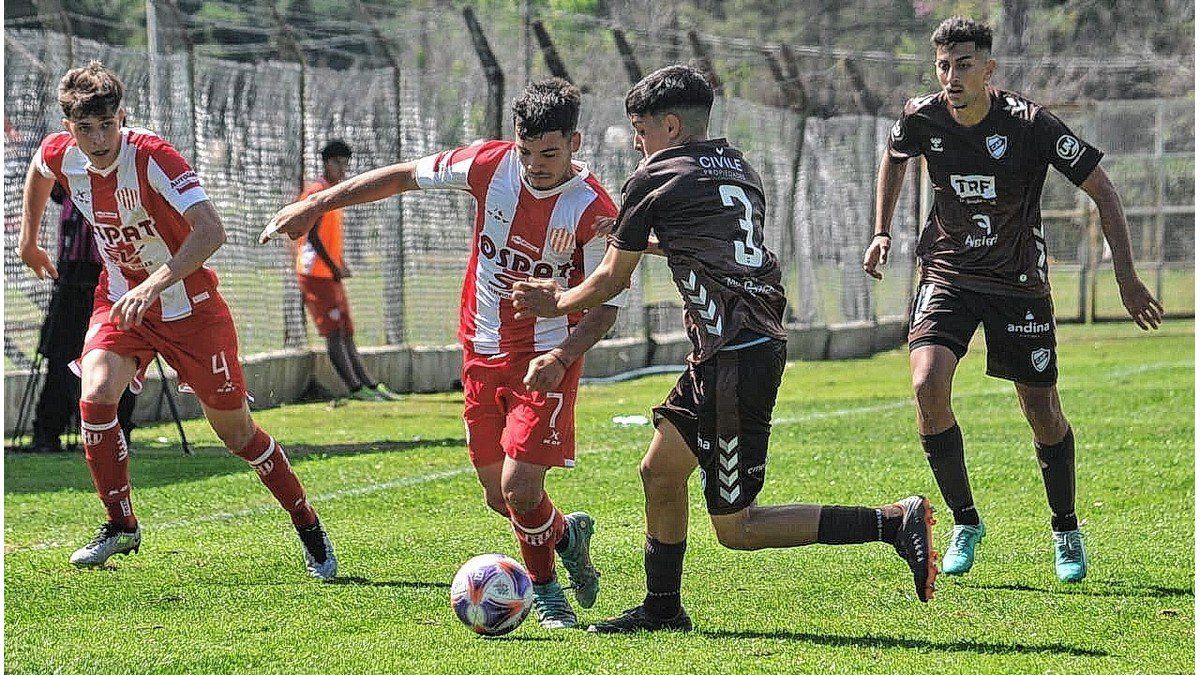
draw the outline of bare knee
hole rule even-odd
[[[240,419],[210,420],[213,429],[222,442],[231,453],[237,453],[248,447],[258,429],[248,414]]]
[[[929,371],[918,371],[913,374],[913,388],[918,407],[921,411],[936,414],[949,412],[950,404],[949,388],[947,383]]]
[[[645,493],[648,499],[670,499],[676,497],[681,491],[686,489],[686,475],[681,477],[676,473],[654,464],[643,461],[638,469]]]
[[[749,507],[731,516],[712,519],[714,530],[720,544],[726,548],[736,550],[756,550],[761,548],[754,535],[754,530],[752,526],[752,507]]]
[[[505,518],[509,518],[508,504],[505,496],[500,490],[490,490],[485,487],[484,492],[485,501],[488,507]]]
[[[515,486],[507,486],[503,491],[503,499],[507,509],[516,514],[528,513],[536,508],[542,500],[544,491],[539,487],[535,488],[527,484]]]

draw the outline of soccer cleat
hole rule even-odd
[[[1087,564],[1083,536],[1079,529],[1062,532],[1053,532],[1055,551],[1055,571],[1059,580],[1068,583],[1081,581],[1086,575]]]
[[[354,400],[370,402],[381,402],[386,400],[372,388],[362,387],[349,393],[348,398]]]
[[[553,580],[544,584],[533,584],[533,609],[541,626],[550,629],[571,628],[577,626],[577,617],[568,602],[561,586],[557,580]]]
[[[70,558],[70,563],[78,567],[93,567],[102,566],[112,555],[135,553],[139,551],[142,537],[140,526],[131,531],[127,531],[111,521],[104,523],[99,527],[95,536],[88,544],[74,552]]]
[[[651,616],[645,611],[643,604],[626,611],[618,616],[610,618],[589,626],[586,632],[600,634],[624,634],[640,632],[665,631],[673,631],[686,632],[693,630],[693,623],[685,610],[681,606],[676,616],[666,619],[659,619]]]
[[[337,561],[332,544],[318,519],[313,525],[302,527],[297,527],[297,533],[303,545],[304,551],[305,566],[311,576],[327,581],[331,580],[336,576],[337,568]]]
[[[565,516],[566,526],[564,536],[568,537],[567,549],[561,553],[562,564],[567,571],[576,600],[582,608],[591,608],[595,603],[599,588],[599,573],[592,563],[590,556],[590,541],[595,527],[593,518],[585,512],[576,512]]]
[[[403,401],[403,396],[394,392],[383,383],[379,383],[372,389],[381,400],[390,401]]]
[[[969,571],[973,566],[975,558],[975,550],[978,543],[985,535],[985,525],[981,522],[977,525],[955,525],[952,531],[949,544],[942,561],[942,572],[949,575],[962,575]]]
[[[918,599],[923,602],[928,602],[934,595],[934,586],[938,570],[935,563],[937,555],[932,546],[932,509],[928,499],[923,496],[911,496],[896,503],[903,511],[903,519],[894,542],[894,546],[899,556],[907,562],[913,576]]]

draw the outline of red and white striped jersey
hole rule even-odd
[[[121,130],[120,154],[106,169],[96,169],[67,131],[47,135],[32,161],[35,168],[43,176],[54,179],[66,189],[75,205],[91,225],[104,264],[99,289],[113,303],[171,258],[192,229],[181,214],[194,205],[208,199],[198,177],[181,155],[164,139],[145,129],[127,128]],[[149,317],[170,321],[190,316],[193,304],[210,298],[217,287],[217,277],[211,269],[202,267],[162,292],[159,301],[146,312]]]
[[[532,277],[555,279],[563,288],[576,286],[601,263],[607,246],[606,238],[596,236],[597,218],[617,216],[615,203],[583,163],[575,162],[576,174],[562,185],[549,190],[539,190],[526,183],[514,141],[486,141],[425,157],[417,162],[417,183],[423,189],[459,189],[473,194],[477,204],[473,245],[462,290],[459,336],[462,345],[480,354],[544,352],[559,345],[582,316],[515,319],[511,295],[512,283]],[[621,293],[606,304],[624,307],[626,293]]]

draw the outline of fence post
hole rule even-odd
[[[187,30],[187,26],[182,13],[177,4],[176,0],[163,0],[171,11],[178,29],[178,33],[186,47],[187,67],[186,71],[187,77],[188,101],[188,116],[190,128],[190,137],[192,152],[197,154],[200,149],[198,145],[197,112],[195,69],[195,46]]]
[[[473,45],[484,71],[488,93],[485,115],[487,122],[485,126],[488,138],[499,139],[503,136],[504,84],[504,76],[471,6],[464,6],[462,12],[472,39]]]
[[[1155,189],[1154,193],[1155,205],[1154,231],[1152,241],[1152,253],[1156,262],[1155,289],[1155,297],[1163,302],[1165,263],[1165,232],[1166,216],[1164,212],[1166,171],[1163,165],[1164,142],[1164,101],[1160,100],[1156,102],[1155,115],[1154,160],[1155,174]]]
[[[624,31],[614,26],[611,31],[617,49],[621,57],[628,78],[631,84],[635,84],[641,80],[644,76],[631,47],[626,38]]]
[[[762,50],[772,75],[783,94],[795,123],[795,139],[790,151],[789,181],[783,220],[785,230],[783,239],[784,249],[779,254],[784,261],[794,261],[796,266],[797,294],[803,297],[801,281],[803,274],[801,269],[808,261],[800,256],[797,245],[796,222],[797,195],[802,162],[808,112],[808,97],[793,56],[785,44],[778,47],[785,57],[782,65],[769,47]],[[789,302],[787,306],[786,322],[791,323],[796,319],[796,302]],[[802,322],[812,322],[811,311],[806,311]]]
[[[402,202],[397,204],[394,229],[386,228],[384,238],[386,254],[383,261],[384,279],[384,319],[385,339],[388,344],[403,344],[406,339],[405,311],[406,259],[404,247],[404,207]],[[396,130],[396,162],[404,162],[402,87],[400,59],[361,0],[353,0],[358,13],[367,24],[384,59],[389,63],[392,72],[394,125]]]
[[[303,191],[305,183],[308,122],[307,99],[307,61],[288,25],[284,22],[275,5],[271,3],[270,9],[277,28],[277,35],[282,45],[292,52],[300,67],[299,96],[299,109],[301,128],[299,143],[299,174],[296,195]],[[284,344],[288,347],[302,348],[307,346],[307,325],[304,314],[303,300],[294,285],[294,274],[290,265],[284,267],[284,295],[282,299],[284,319]]]
[[[709,135],[724,136],[726,132],[726,108],[723,98],[723,84],[715,69],[707,46],[700,40],[699,36],[695,30],[688,30],[687,35],[698,69],[705,74],[714,92],[713,123],[710,123],[710,128],[717,133]]]
[[[553,76],[558,77],[575,84],[562,61],[552,40],[542,21],[538,20],[532,23],[532,28],[547,67]],[[580,87],[581,93],[587,93],[587,87]]]

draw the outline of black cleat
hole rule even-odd
[[[934,585],[938,571],[936,566],[937,554],[932,545],[932,508],[927,498],[923,496],[911,496],[896,503],[903,511],[903,519],[893,544],[899,556],[906,561],[913,575],[917,597],[922,602],[927,602],[933,598],[935,589]]]
[[[587,632],[602,634],[626,634],[639,632],[668,631],[688,632],[693,630],[693,623],[682,606],[675,616],[665,620],[655,618],[647,614],[644,606],[640,605],[622,613],[621,615],[604,620],[588,627]]]
[[[323,581],[329,581],[336,576],[338,563],[331,543],[320,522],[318,521],[311,525],[297,528],[297,532],[303,545],[304,551],[305,566],[310,575]]]

